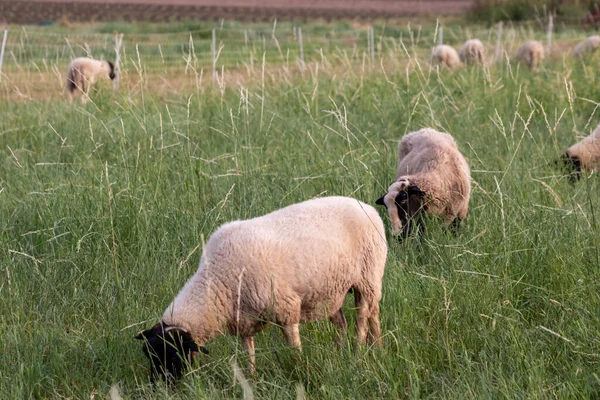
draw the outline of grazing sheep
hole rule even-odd
[[[230,222],[220,227],[208,241],[198,269],[168,307],[159,323],[138,335],[136,339],[145,340],[144,351],[151,361],[152,380],[159,375],[165,378],[181,376],[184,366],[183,360],[190,360],[200,351],[207,352],[202,346],[214,337],[227,333],[241,337],[242,344],[250,356],[250,369],[255,371],[254,336],[271,323],[281,326],[290,347],[301,349],[299,323],[329,318],[335,325],[345,328],[345,320],[341,308],[347,292],[353,288],[357,310],[357,336],[360,343],[376,341],[380,335],[379,316],[379,303],[387,249],[383,222],[374,208],[357,200],[344,197],[327,197],[302,202],[251,220]]]
[[[484,62],[485,49],[483,43],[478,39],[472,39],[466,41],[460,49],[459,52],[460,61],[467,65],[479,64],[483,64]]]
[[[396,182],[390,186],[387,193],[376,201],[376,204],[386,206],[392,223],[392,234],[397,235],[408,236],[416,223],[418,229],[422,229],[421,219],[423,214],[440,216],[445,223],[452,223],[456,229],[467,214],[470,196],[470,169],[451,135],[429,128],[425,128],[402,137],[398,147],[399,157]]]
[[[590,171],[600,172],[600,126],[599,124],[592,133],[581,141],[568,148],[562,158],[562,161],[565,167],[572,172],[570,175],[569,180],[573,182],[579,179],[583,170]]]
[[[72,102],[73,98],[77,91],[82,92],[82,103],[89,101],[89,90],[95,83],[98,77],[106,76],[113,80],[115,77],[114,66],[111,62],[102,60],[97,60],[85,57],[81,57],[72,60],[68,67],[67,74],[67,91],[69,95],[70,102]]]
[[[444,66],[450,69],[454,69],[460,66],[460,60],[458,54],[455,49],[447,45],[438,45],[433,50],[430,62],[431,66],[440,65]]]
[[[522,62],[532,71],[537,70],[538,65],[542,62],[545,56],[545,52],[544,47],[539,41],[531,40],[524,43],[518,50],[516,58],[517,62]]]
[[[592,52],[596,50],[600,45],[600,36],[596,35],[587,38],[576,45],[574,49],[573,53],[575,57],[579,57]]]

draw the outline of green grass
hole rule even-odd
[[[223,93],[206,82],[199,96],[195,89],[167,98],[146,90],[133,92],[101,90],[92,96],[96,104],[70,106],[63,100],[2,104],[0,118],[0,398],[105,398],[114,384],[125,398],[241,398],[241,387],[233,382],[231,356],[243,367],[248,363],[235,337],[221,337],[206,345],[211,353],[174,389],[151,389],[146,362],[134,333],[154,323],[199,263],[200,250],[192,251],[223,222],[257,216],[319,195],[347,195],[373,204],[395,178],[396,143],[405,133],[427,126],[452,133],[470,164],[474,182],[469,216],[456,237],[432,223],[425,237],[398,243],[391,239],[381,310],[384,348],[354,351],[352,326],[344,346],[335,347],[333,327],[326,321],[301,326],[304,351],[296,362],[276,327],[256,336],[258,376],[250,382],[257,398],[294,398],[298,383],[310,398],[597,398],[600,394],[599,181],[594,174],[571,186],[553,164],[566,147],[590,132],[599,120],[595,112],[598,88],[593,59],[588,63],[553,60],[536,74],[501,63],[487,70],[465,69],[452,73],[398,67],[369,73],[351,69],[321,69],[319,76],[288,74],[286,78],[246,81],[247,95],[241,98],[239,86],[229,85]],[[349,297],[345,313],[353,322],[354,314]]]

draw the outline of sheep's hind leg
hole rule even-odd
[[[368,303],[366,302],[362,292],[355,287],[354,293],[355,299],[355,305],[358,311],[357,320],[356,325],[357,323],[357,339],[359,344],[363,344],[366,343],[367,327],[367,322],[369,314],[369,310]]]
[[[255,358],[255,350],[254,339],[253,335],[248,337],[243,337],[242,340],[242,345],[244,349],[248,354],[250,359],[250,364],[249,371],[250,375],[255,375],[256,371]]]
[[[368,343],[372,344],[376,347],[381,347],[382,345],[381,340],[378,340],[380,336],[379,306],[378,302],[375,301],[370,307],[370,311],[368,319],[368,329],[369,327],[368,335]]]

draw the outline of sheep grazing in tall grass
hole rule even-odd
[[[600,47],[600,36],[596,35],[587,38],[576,45],[573,51],[573,55],[576,57],[580,57],[589,54],[593,52]]]
[[[573,145],[567,149],[562,158],[562,163],[569,172],[569,180],[572,182],[579,180],[583,171],[594,172],[600,172],[600,125],[598,125],[591,134],[579,142]]]
[[[461,47],[459,51],[459,55],[461,62],[467,65],[483,64],[485,56],[485,48],[482,42],[478,39],[472,39],[466,41]]]
[[[461,64],[459,56],[455,49],[450,46],[446,45],[439,45],[434,48],[431,56],[430,63],[433,66],[440,65],[452,69],[458,68]]]
[[[545,56],[545,52],[544,47],[539,41],[531,40],[524,43],[519,49],[516,56],[516,61],[524,64],[532,71],[536,71],[538,67],[541,63]]]
[[[227,223],[214,232],[207,243],[197,271],[188,281],[163,314],[161,321],[151,328],[140,333],[136,338],[144,341],[143,349],[150,362],[152,381],[159,375],[164,379],[181,377],[185,366],[184,360],[190,361],[200,351],[207,352],[203,346],[210,340],[225,333],[241,337],[243,346],[250,355],[251,372],[255,371],[254,336],[271,323],[281,327],[289,345],[300,350],[299,323],[329,318],[333,323],[345,330],[345,320],[341,308],[348,290],[353,289],[357,311],[357,334],[359,343],[369,342],[379,344],[377,340],[380,334],[379,311],[383,275],[387,254],[387,245],[383,222],[374,208],[357,200],[345,197],[325,197],[302,202],[254,219]]]
[[[81,100],[83,104],[89,101],[89,91],[99,78],[104,77],[108,77],[111,81],[116,77],[115,73],[114,66],[111,62],[103,60],[98,60],[86,57],[81,57],[72,60],[68,66],[67,75],[67,91],[71,104],[76,93],[79,92],[82,94]]]
[[[377,200],[376,204],[387,207],[392,225],[392,234],[404,237],[410,235],[415,225],[418,230],[423,229],[422,215],[438,216],[446,223],[452,223],[455,229],[467,215],[470,197],[470,169],[451,135],[427,128],[404,135],[398,146],[399,156],[396,180],[389,188],[386,194]]]

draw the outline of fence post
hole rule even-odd
[[[443,26],[440,26],[438,40],[438,45],[442,45],[443,43]]]
[[[119,85],[120,79],[120,50],[122,45],[123,37],[123,33],[119,34],[115,32],[115,50],[116,54],[115,59],[115,67],[114,65],[115,73],[115,78],[113,82],[113,89],[117,89]]]
[[[550,55],[551,53],[552,36],[553,26],[553,17],[551,13],[549,16],[548,28],[547,35],[547,54]]]
[[[303,74],[305,70],[305,66],[304,55],[303,46],[302,31],[300,25],[298,28],[298,37],[299,43],[300,59],[301,67],[301,71]]]
[[[374,65],[375,56],[374,58],[374,31],[373,27],[370,27],[369,30],[369,44],[370,46],[371,60]]]
[[[216,31],[213,27],[212,32],[212,43],[211,47],[212,57],[212,76],[213,82],[216,82]]]
[[[496,61],[500,59],[501,53],[501,42],[503,27],[503,23],[501,20],[498,24],[497,41],[496,46],[495,57]]]
[[[4,56],[6,43],[7,39],[8,29],[5,29],[4,32],[3,40],[2,45],[0,52],[0,82],[2,79],[2,70],[3,58]]]

